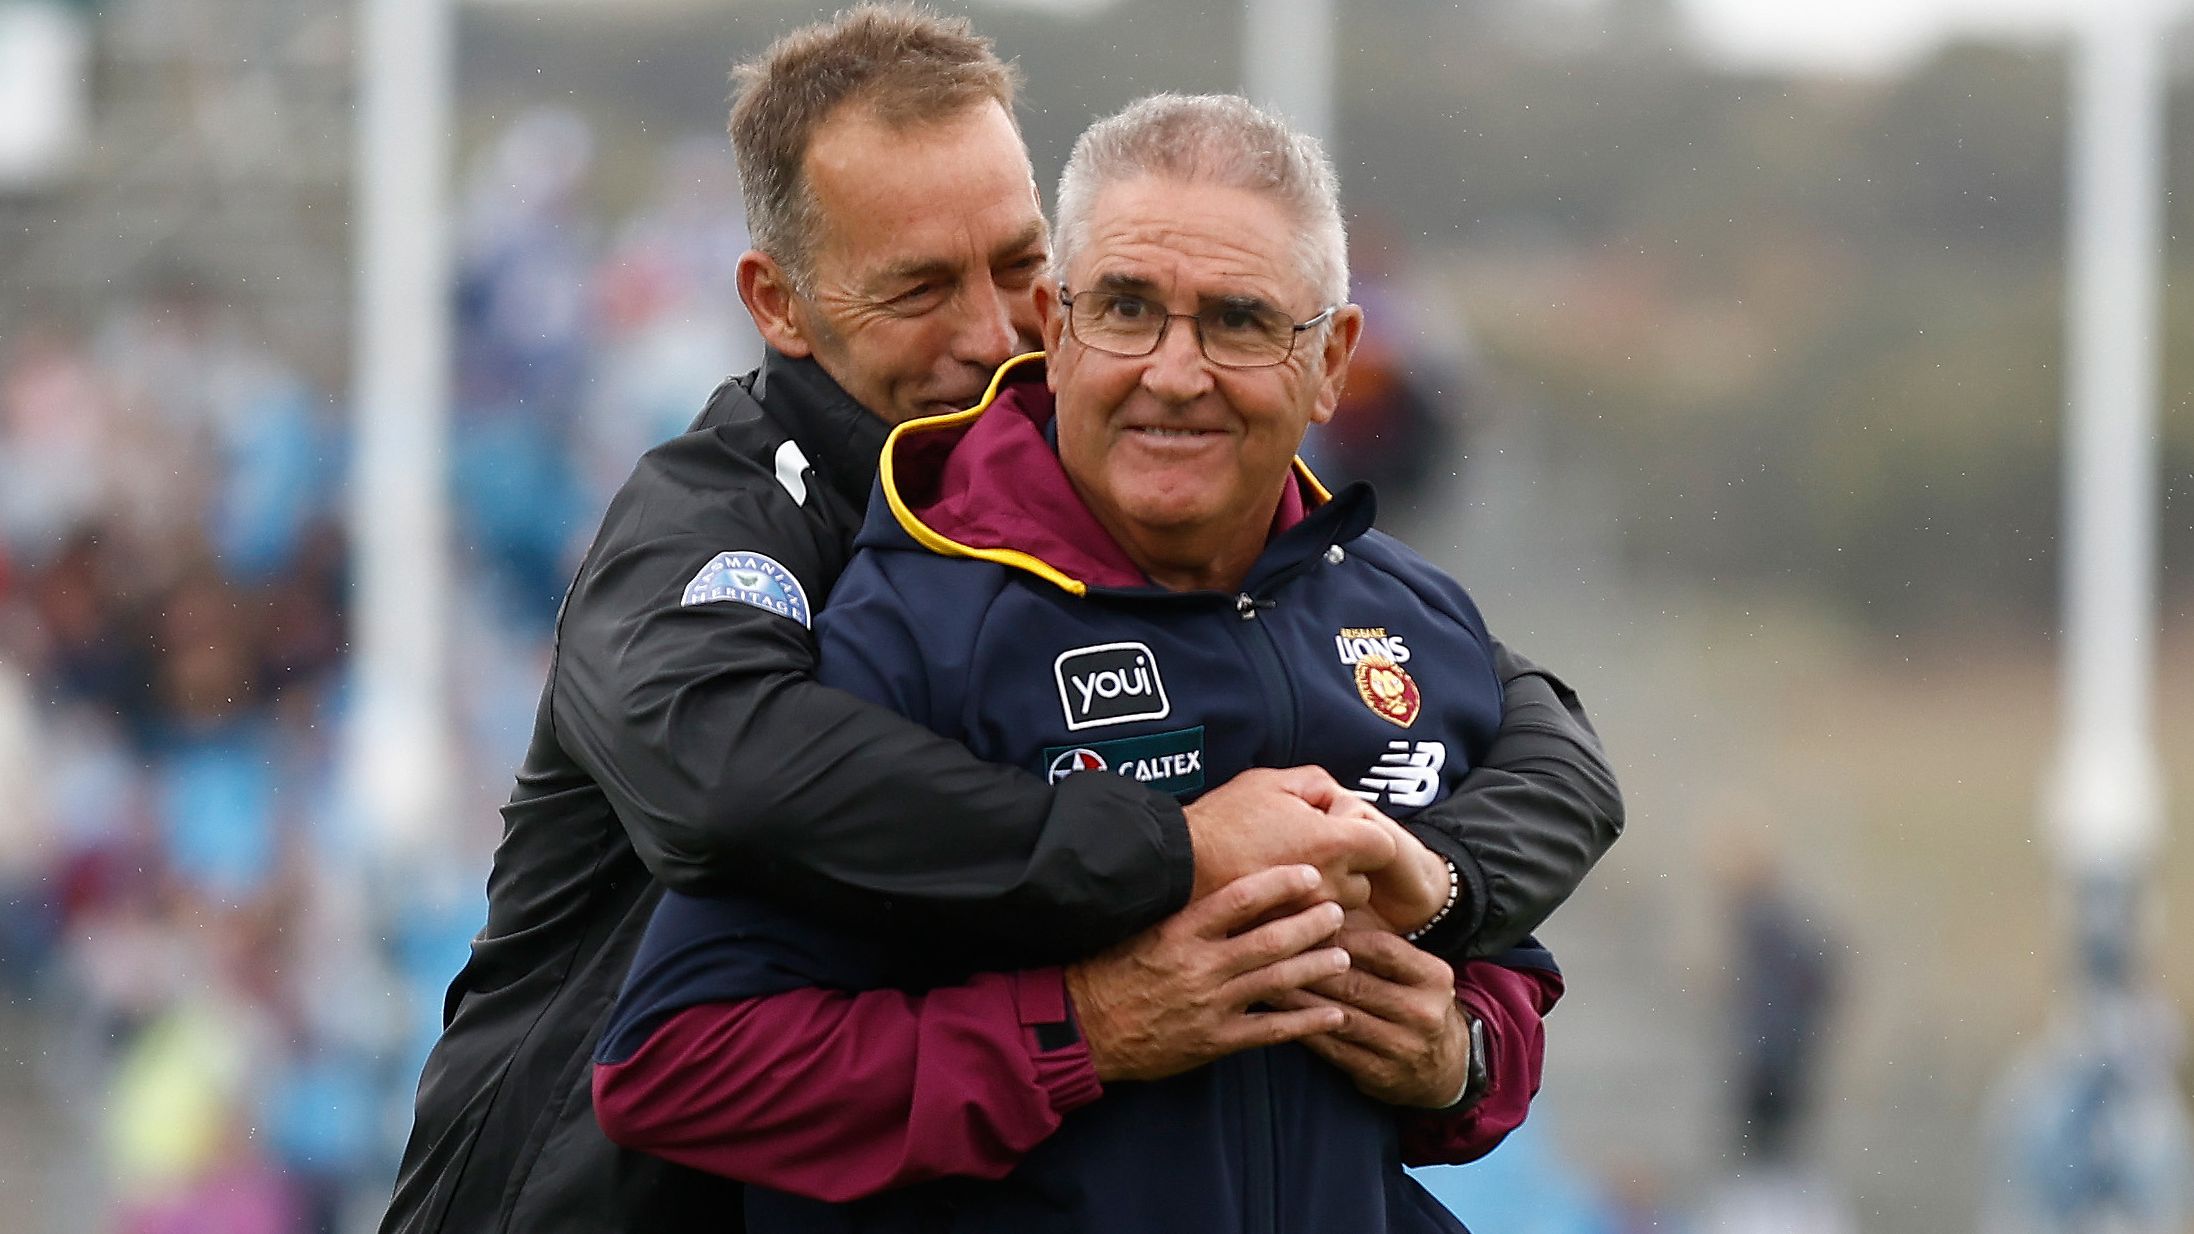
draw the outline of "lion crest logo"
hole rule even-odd
[[[1354,668],[1354,679],[1361,698],[1372,711],[1398,726],[1409,727],[1420,712],[1421,698],[1418,687],[1406,670],[1383,656],[1367,655],[1357,661]]]

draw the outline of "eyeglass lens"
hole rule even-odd
[[[1237,305],[1214,305],[1194,314],[1170,314],[1142,297],[1086,291],[1072,298],[1070,313],[1076,337],[1084,344],[1115,355],[1144,356],[1154,351],[1169,323],[1176,317],[1189,318],[1198,335],[1203,353],[1212,363],[1233,367],[1261,367],[1280,363],[1290,356],[1296,331],[1294,322],[1279,310]]]

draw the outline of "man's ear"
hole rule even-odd
[[[1338,308],[1324,332],[1322,351],[1323,372],[1311,416],[1311,422],[1321,424],[1331,420],[1339,403],[1345,384],[1349,362],[1361,338],[1364,324],[1363,310],[1355,304],[1346,304]]]
[[[1042,345],[1046,356],[1045,373],[1047,386],[1055,392],[1067,309],[1061,300],[1061,285],[1046,276],[1039,276],[1032,289],[1032,296],[1039,323]]]
[[[807,358],[813,353],[812,345],[801,325],[796,310],[796,290],[792,280],[774,258],[758,250],[749,249],[737,261],[735,276],[738,293],[764,341],[778,352],[792,358]]]
[[[1041,333],[1042,344],[1048,356],[1055,357],[1062,338],[1066,310],[1060,299],[1060,286],[1047,277],[1039,276],[1032,289],[1032,293]]]

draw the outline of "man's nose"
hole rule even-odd
[[[1174,317],[1169,319],[1154,350],[1145,359],[1140,383],[1155,396],[1167,402],[1185,403],[1208,391],[1214,383],[1210,365],[1202,353],[1197,324],[1192,317]]]
[[[954,359],[993,370],[1012,356],[1030,348],[1034,322],[1034,307],[1019,305],[1012,292],[993,286],[972,288],[964,299],[961,317],[952,343]]]

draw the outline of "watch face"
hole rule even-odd
[[[1470,1055],[1467,1067],[1467,1080],[1463,1098],[1466,1103],[1482,1096],[1490,1086],[1490,1062],[1486,1051],[1484,1021],[1472,1015],[1469,1019],[1468,1035]]]

